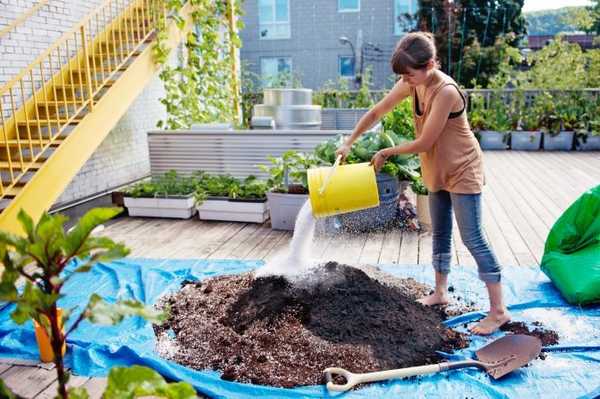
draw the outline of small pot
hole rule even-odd
[[[577,151],[596,151],[600,150],[600,135],[593,135],[589,134],[584,136],[578,135],[576,142],[575,147]]]
[[[432,221],[431,218],[429,206],[429,200],[428,195],[417,195],[417,213],[419,222],[423,227],[431,228]]]
[[[53,351],[50,339],[43,326],[40,325],[37,321],[33,320],[35,331],[36,340],[38,345],[40,357],[41,361],[45,363],[49,363],[54,361],[54,351]],[[62,324],[62,309],[58,308],[57,310],[59,321],[59,327],[64,334],[64,328]],[[63,345],[62,351],[63,357],[66,352],[66,341]]]

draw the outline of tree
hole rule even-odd
[[[600,35],[600,0],[592,0],[592,5],[585,7],[577,7],[569,8],[564,18],[565,21],[575,26],[588,34],[593,34]]]
[[[500,61],[498,57],[492,59],[486,58],[486,53],[493,52],[499,37],[505,37],[504,43],[515,48],[526,33],[526,23],[521,11],[524,0],[487,1],[483,0],[461,0],[451,3],[447,0],[419,0],[419,11],[417,15],[419,29],[433,32],[435,37],[438,55],[442,70],[451,75],[461,84],[467,86],[474,82],[479,85],[487,86],[487,79],[496,73]],[[472,52],[466,61],[465,52]]]

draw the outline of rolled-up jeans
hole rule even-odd
[[[432,222],[433,254],[432,261],[435,271],[444,274],[449,274],[451,261],[453,210],[456,215],[457,222],[462,240],[477,263],[479,276],[482,281],[496,284],[501,278],[501,267],[498,262],[488,243],[483,235],[481,225],[481,193],[475,194],[459,194],[441,190],[437,192],[429,192],[429,203]]]

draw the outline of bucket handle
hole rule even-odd
[[[324,182],[319,190],[319,196],[323,196],[324,193],[335,171],[335,170],[340,163],[342,158],[342,155],[338,155],[338,156]]]

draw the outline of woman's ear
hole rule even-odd
[[[429,70],[433,69],[438,67],[438,64],[436,60],[432,59],[428,61],[426,65],[426,69]]]

